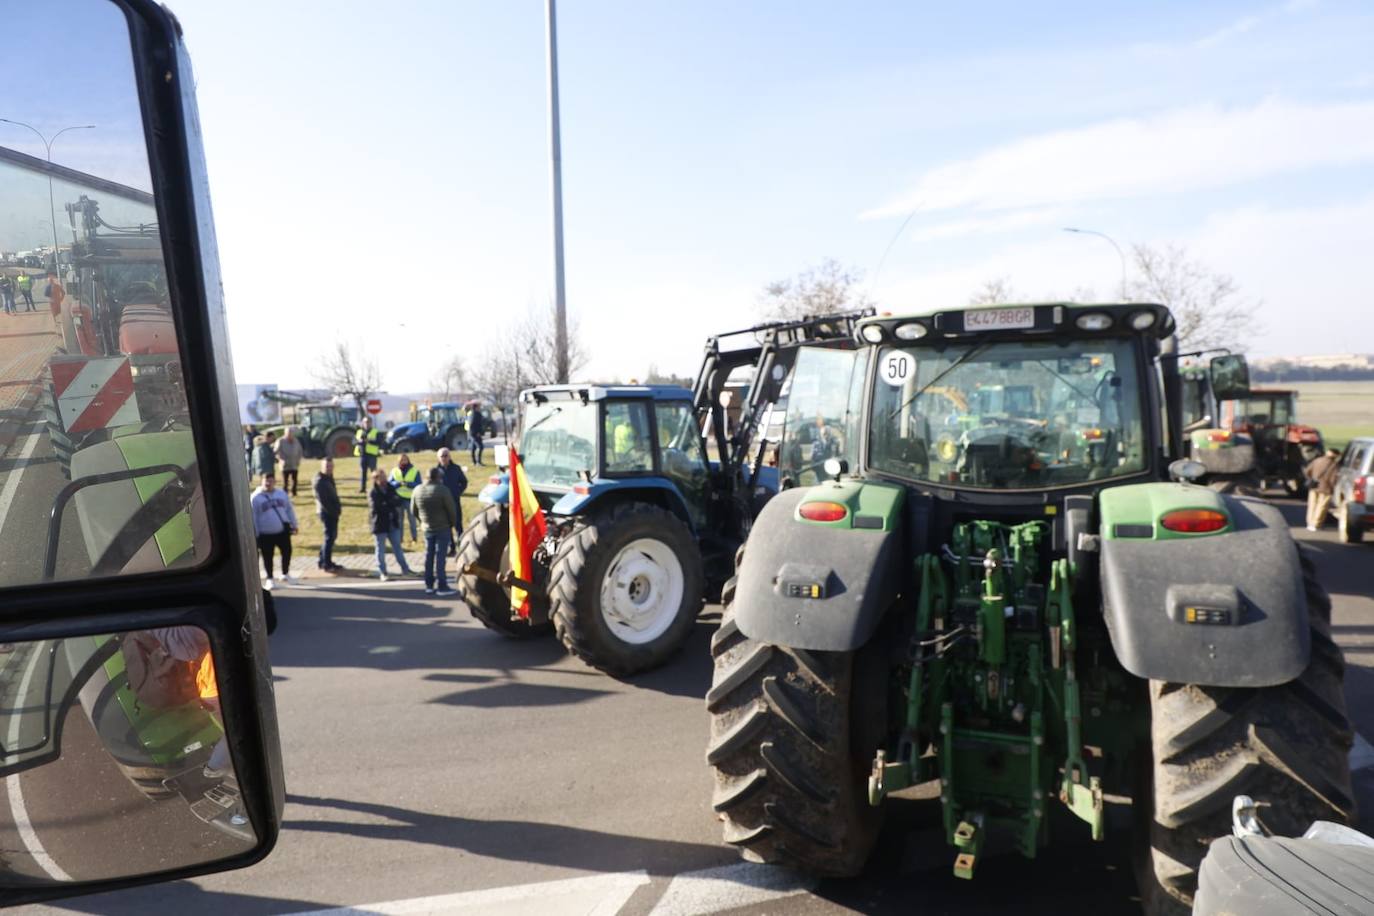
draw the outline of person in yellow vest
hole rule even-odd
[[[409,521],[410,538],[413,542],[417,537],[417,523],[411,500],[414,489],[421,485],[421,476],[418,468],[412,464],[408,454],[400,453],[397,467],[390,472],[389,482],[402,502],[405,516]]]
[[[381,448],[380,433],[373,426],[371,416],[364,416],[355,434],[355,444],[354,455],[359,458],[361,475],[360,484],[360,492],[365,492],[370,473],[377,468],[377,463]]]

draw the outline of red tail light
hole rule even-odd
[[[1167,530],[1184,533],[1209,533],[1224,529],[1228,523],[1227,516],[1215,510],[1205,509],[1185,509],[1168,512],[1160,519],[1160,524]]]
[[[1222,442],[1230,440],[1233,437],[1231,431],[1221,430],[1209,432],[1208,437],[1209,441],[1216,442]]]
[[[842,520],[847,516],[848,510],[844,505],[832,502],[811,502],[802,504],[798,510],[799,515],[805,519],[817,522],[833,522]]]
[[[1100,440],[1104,438],[1104,433],[1102,429],[1096,428],[1082,430],[1082,438],[1085,440]]]
[[[572,489],[575,494],[580,495],[589,495],[591,487],[585,483],[579,483],[573,485]]]
[[[1367,502],[1367,487],[1369,478],[1366,476],[1359,476],[1354,481],[1352,491],[1352,501],[1359,503],[1363,503]]]

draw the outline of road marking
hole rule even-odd
[[[818,885],[818,879],[779,867],[743,862],[738,864],[685,873],[676,876],[651,912],[651,916],[695,916],[759,904],[811,891]]]
[[[14,466],[7,476],[3,489],[0,489],[0,532],[3,532],[5,522],[18,489],[22,474],[32,456],[41,435],[41,431],[34,431],[30,436],[17,458]]]
[[[584,877],[379,903],[355,907],[344,907],[299,913],[294,916],[440,916],[444,914],[462,914],[466,916],[546,916],[550,913],[577,913],[586,916],[615,916],[638,888],[650,882],[645,870],[631,872],[593,875]]]
[[[1374,746],[1356,731],[1354,741],[1349,756],[1349,764],[1352,772],[1374,767]]]
[[[55,862],[42,845],[29,819],[20,786],[21,774],[14,774],[6,778],[9,804],[15,828],[31,857],[54,881],[72,882],[71,876]],[[33,648],[32,658],[20,682],[15,702],[16,711],[27,704],[27,692],[39,659],[45,654],[47,642],[30,643]],[[9,746],[14,747],[18,746],[22,715],[16,712],[11,718],[8,738]]]

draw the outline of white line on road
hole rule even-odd
[[[606,874],[467,892],[300,913],[294,916],[442,916],[446,914],[462,914],[466,916],[547,916],[551,913],[575,913],[584,916],[615,916],[637,889],[650,882],[646,872],[640,871]]]
[[[759,904],[810,891],[817,885],[818,879],[779,867],[743,862],[738,864],[685,873],[675,876],[653,910],[650,916],[696,916]]]
[[[42,433],[37,431],[30,435],[19,455],[12,470],[8,473],[3,489],[0,489],[0,533],[2,531],[20,482],[23,473]]]
[[[21,774],[14,774],[6,778],[9,805],[16,830],[33,860],[55,881],[72,882],[71,876],[55,862],[42,845],[29,819],[20,786]],[[11,717],[8,741],[10,747],[18,747],[22,715],[17,711],[27,705],[27,692],[38,662],[45,653],[48,644],[41,642],[31,643],[33,656],[20,682],[15,702],[15,712]]]

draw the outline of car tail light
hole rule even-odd
[[[1368,483],[1369,478],[1366,476],[1359,476],[1353,481],[1352,496],[1352,501],[1359,503],[1363,503],[1367,502]]]
[[[1168,530],[1183,533],[1209,533],[1223,530],[1228,524],[1228,517],[1219,511],[1207,509],[1185,509],[1168,512],[1160,520],[1160,524]]]
[[[830,502],[811,502],[802,504],[798,510],[799,515],[806,520],[817,522],[835,522],[844,519],[848,513],[847,507],[841,504]]]

